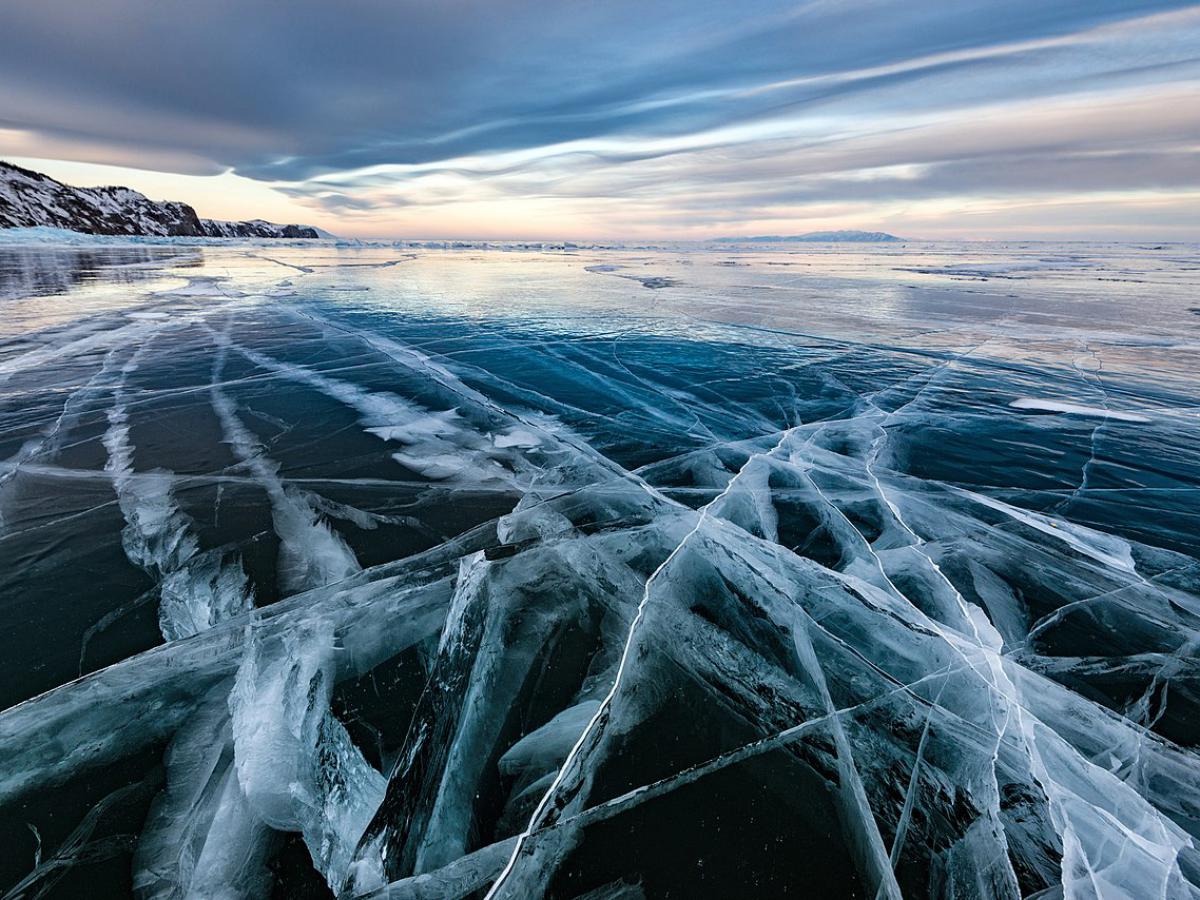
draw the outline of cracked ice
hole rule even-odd
[[[8,897],[618,898],[771,896],[1091,898],[1200,896],[1200,668],[1200,424],[1194,269],[1186,254],[1079,245],[790,248],[741,253],[683,248],[558,251],[281,244],[134,241],[58,244],[0,246],[0,557],[5,616],[0,734],[0,886]],[[962,266],[1021,267],[1026,279],[964,284],[945,274]]]

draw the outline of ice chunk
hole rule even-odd
[[[355,846],[382,799],[386,781],[364,759],[330,709],[330,698],[336,672],[332,662],[334,631],[328,623],[319,623],[282,636],[281,646],[269,653],[262,640],[252,634],[229,701],[237,780],[252,812],[274,830],[301,832],[316,864],[333,889],[340,890]]]

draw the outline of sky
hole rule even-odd
[[[818,0],[796,3],[761,0],[212,0],[6,0],[0,39],[0,157],[78,185],[124,184],[155,198],[185,200],[206,217],[305,222],[348,237],[502,239],[688,239],[855,228],[937,239],[1200,240],[1200,4],[1138,0]]]

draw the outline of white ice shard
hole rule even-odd
[[[300,831],[312,854],[314,864],[335,890],[341,888],[353,850],[383,796],[385,779],[370,767],[329,708],[336,671],[333,664],[334,630],[329,622],[321,622],[284,635],[273,653],[252,632],[229,701],[235,767],[241,791],[254,815],[276,831]]]

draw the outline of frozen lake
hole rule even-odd
[[[342,246],[329,242],[25,242],[0,242],[0,726],[0,890],[15,896],[512,898],[947,897],[1188,897],[1200,889],[1200,668],[1200,248],[1183,245],[937,244],[555,250]]]

